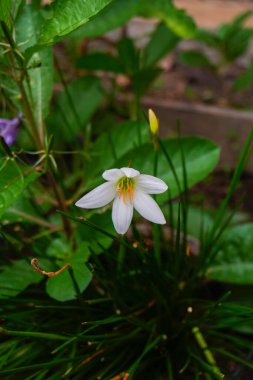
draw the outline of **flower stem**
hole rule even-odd
[[[161,260],[160,255],[160,251],[159,232],[159,225],[155,224],[154,223],[152,228],[153,230],[154,252],[154,253],[158,263],[160,264]],[[156,137],[154,137],[154,164],[153,173],[155,177],[157,176],[158,162],[158,146],[155,140],[156,140]],[[154,194],[154,199],[156,199],[156,197]]]
[[[223,379],[223,375],[216,363],[215,359],[207,344],[203,335],[197,326],[196,326],[194,327],[193,327],[192,331],[197,342],[199,346],[202,350],[205,357],[208,363],[212,366],[213,370],[213,372],[219,376],[220,376],[221,379]]]

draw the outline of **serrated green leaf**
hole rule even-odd
[[[33,283],[37,283],[41,281],[42,276],[32,269],[30,263],[25,260],[19,260],[14,262],[9,266],[4,267],[2,272],[0,274],[0,297],[1,299],[5,298],[14,297],[22,291],[28,286]]]
[[[64,270],[63,272],[56,276],[52,277],[47,280],[46,287],[47,292],[49,296],[61,302],[75,299],[77,297],[76,290],[69,272],[68,270]],[[87,244],[84,242],[79,247],[78,251],[74,252],[72,258],[68,261],[71,265],[73,272],[74,277],[79,289],[81,293],[86,289],[92,279],[92,274],[85,264],[89,256],[89,252]]]
[[[16,200],[22,193],[27,186],[37,178],[40,176],[40,173],[34,169],[28,167],[16,166],[13,161],[9,160],[2,170],[0,172],[0,218],[4,213]]]
[[[139,5],[139,0],[114,0],[107,5],[97,16],[92,19],[87,23],[70,35],[74,38],[89,37],[94,37],[102,35],[106,33],[119,27],[125,23],[131,18],[138,13]]]
[[[183,137],[181,140],[181,146],[184,153],[188,184],[189,188],[190,187],[202,180],[213,170],[217,163],[220,155],[220,150],[218,146],[209,140],[199,137]],[[127,155],[122,156],[120,160],[116,162],[116,167],[123,167],[131,159],[133,167],[143,173],[153,175],[154,150],[152,144],[148,143],[143,145],[128,152]],[[184,181],[183,176],[183,167],[181,155],[180,140],[176,138],[174,139],[168,139],[163,141],[164,146],[172,161],[182,189]],[[175,179],[167,161],[166,158],[161,150],[158,151],[158,171],[157,176],[165,181],[168,185],[170,189],[170,192],[173,197],[179,194],[179,190]],[[167,195],[165,194],[161,194],[158,199],[166,199]]]
[[[112,1],[110,0],[77,0],[73,2],[72,0],[55,0],[52,5],[52,13],[51,18],[45,21],[42,27],[39,42],[40,45],[49,45],[53,44],[76,29],[82,25],[86,23],[99,12],[107,5]]]

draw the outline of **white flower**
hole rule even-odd
[[[155,201],[149,194],[157,194],[165,192],[168,187],[162,180],[153,176],[142,174],[133,168],[125,167],[124,168],[107,170],[103,173],[102,177],[107,181],[88,193],[76,202],[76,206],[88,209],[102,207],[113,201],[112,214],[112,218],[115,229],[120,234],[125,234],[130,226],[133,214],[133,207],[145,218],[153,223],[162,224],[166,223],[163,213]]]

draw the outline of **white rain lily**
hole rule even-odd
[[[102,176],[107,182],[104,183],[88,193],[76,202],[76,206],[83,208],[90,209],[102,207],[113,201],[112,214],[112,218],[115,229],[120,234],[125,234],[130,226],[133,214],[133,209],[135,208],[141,216],[154,223],[161,224],[165,224],[166,222],[163,214],[157,203],[155,201],[149,194],[157,194],[165,192],[168,187],[161,179],[150,175],[140,174],[140,172],[132,168],[126,167],[119,169],[106,170]]]

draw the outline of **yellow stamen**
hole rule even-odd
[[[122,199],[125,205],[127,204],[127,197],[132,205],[133,200],[134,190],[134,184],[135,182],[133,178],[129,178],[125,176],[118,180],[118,184],[117,188],[118,192],[118,196],[120,199],[122,195]]]

